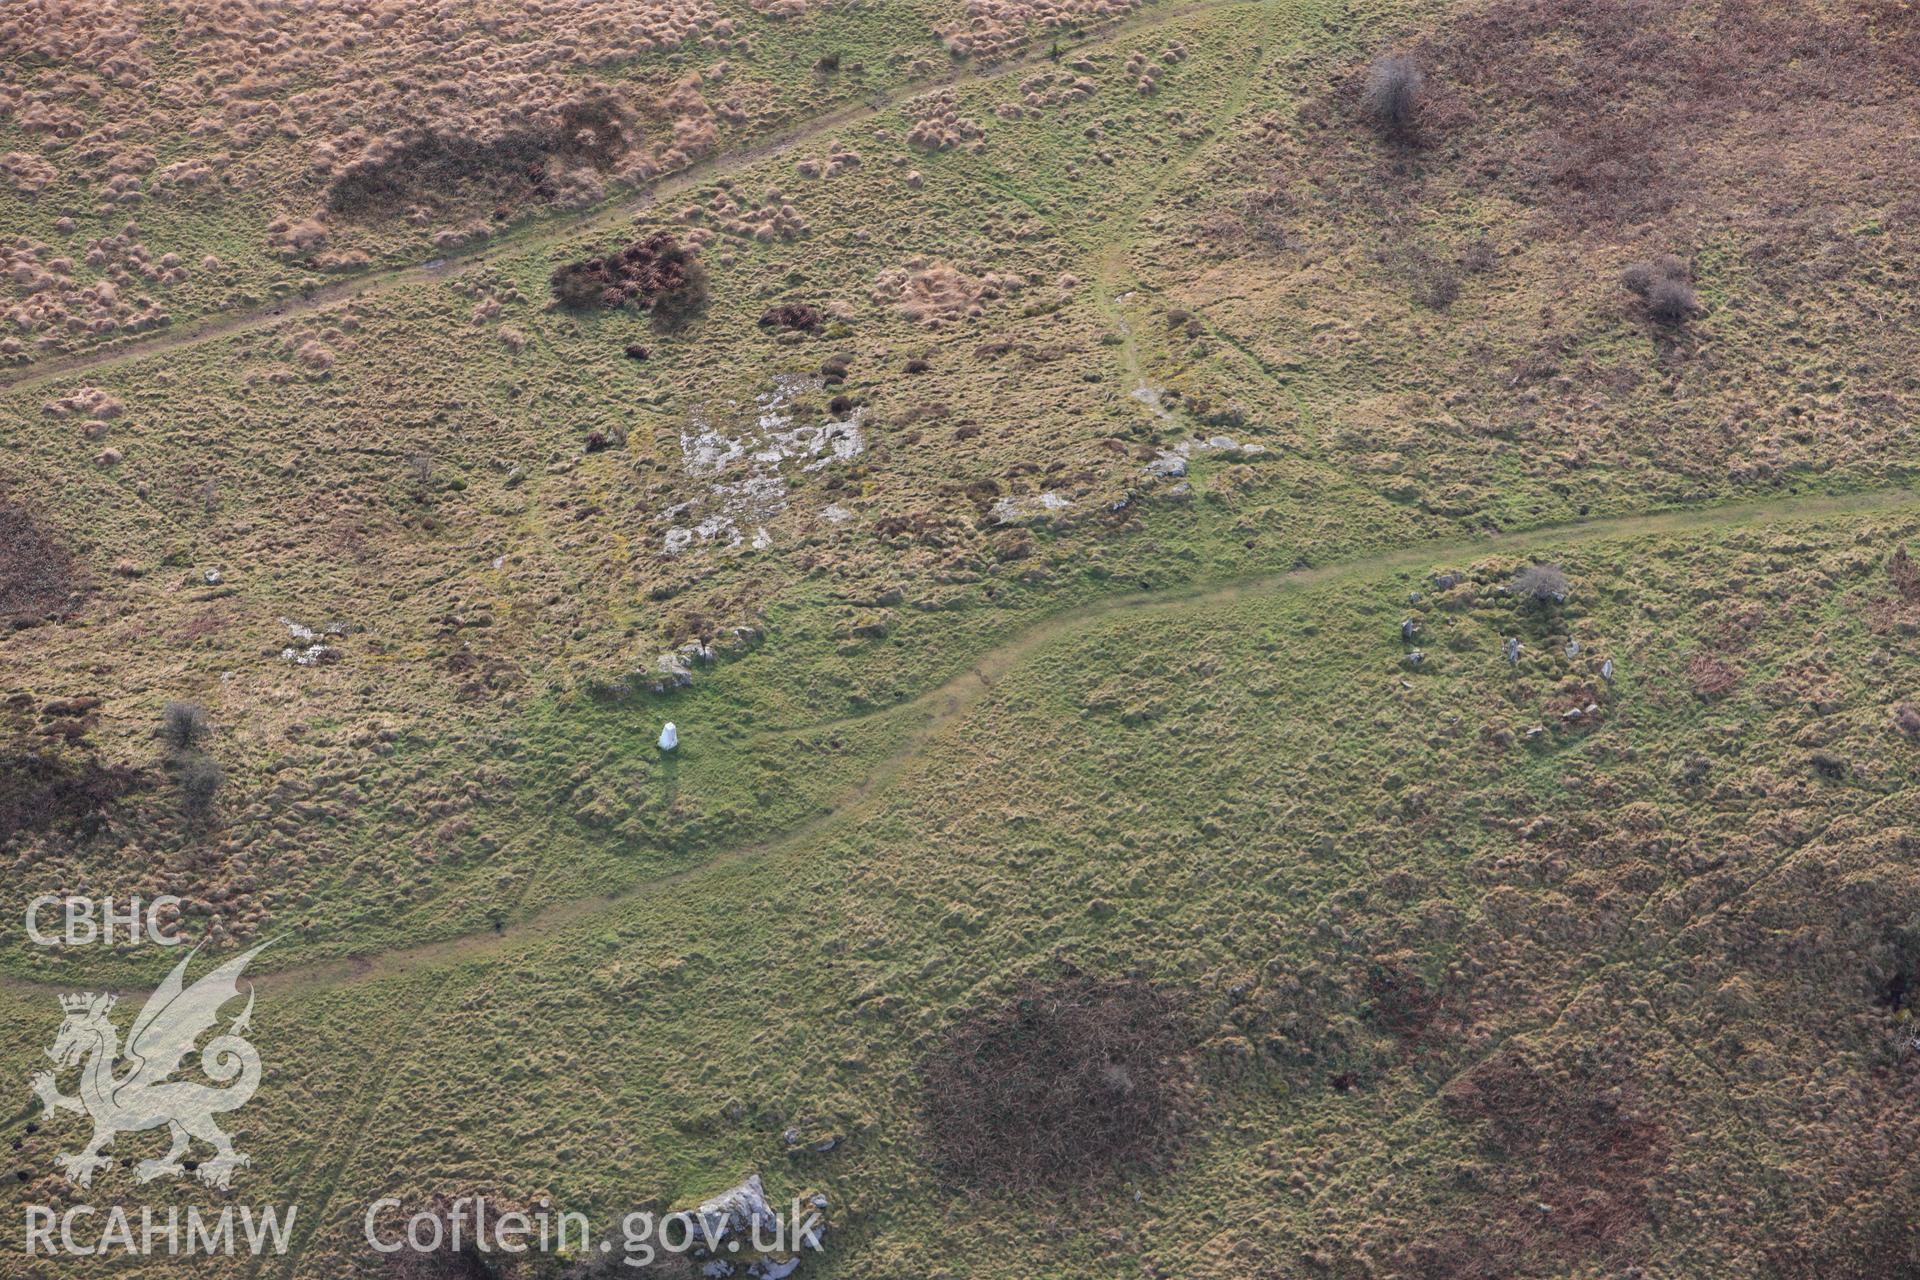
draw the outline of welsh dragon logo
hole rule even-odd
[[[110,1014],[116,1002],[113,995],[74,995],[60,997],[65,1017],[49,1055],[61,1072],[83,1062],[77,1097],[60,1094],[55,1072],[38,1072],[30,1082],[51,1120],[64,1111],[90,1117],[95,1129],[83,1151],[56,1157],[67,1177],[80,1188],[90,1186],[94,1173],[113,1162],[101,1153],[119,1134],[168,1127],[173,1145],[163,1158],[142,1160],[133,1169],[140,1182],[181,1175],[192,1139],[213,1147],[215,1154],[197,1165],[197,1177],[211,1187],[228,1188],[234,1171],[251,1163],[215,1122],[215,1117],[241,1108],[253,1097],[262,1075],[259,1053],[246,1038],[254,1005],[249,983],[245,1010],[200,1050],[200,1070],[220,1087],[172,1078],[204,1033],[215,1026],[222,1007],[240,995],[240,978],[246,966],[267,945],[262,943],[185,987],[185,972],[199,949],[184,958],[147,1000],[131,1026],[123,1054]]]

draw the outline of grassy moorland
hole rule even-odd
[[[1894,5],[1247,3],[1185,5],[637,5],[678,37],[602,25],[567,38],[572,11],[459,28],[472,61],[426,55],[424,18],[321,5],[299,21],[366,36],[288,40],[271,75],[223,87],[217,129],[182,104],[252,8],[213,28],[159,5],[117,70],[84,84],[75,50],[105,46],[109,7],[81,6],[9,55],[1,125],[25,300],[79,297],[32,274],[57,250],[106,279],[81,249],[137,204],[147,253],[222,259],[168,287],[171,321],[22,339],[0,391],[0,918],[42,893],[175,894],[216,951],[270,938],[254,1025],[270,1074],[245,1115],[240,1199],[301,1206],[289,1256],[194,1263],[193,1275],[382,1275],[357,1226],[368,1201],[465,1192],[615,1215],[693,1203],[759,1171],[774,1199],[823,1194],[832,1237],[800,1276],[1879,1277],[1911,1268],[1920,1096],[1910,1021],[1920,970],[1920,884],[1912,854],[1920,502],[1906,489],[1912,360],[1909,19]],[[1050,1113],[979,1112],[998,1175],[952,1149],[951,1056],[1006,1018],[1105,989],[1155,992],[1151,1059],[1060,1063],[1127,1098],[1137,1135],[1034,1154]],[[220,1192],[109,1173],[83,1193],[56,1172],[80,1122],[26,1128],[64,989],[148,990],[167,967],[150,949],[43,950],[10,933],[0,951],[4,1059],[24,1083],[10,1129],[23,1204],[212,1204]],[[65,113],[197,181],[192,194],[110,202],[111,147],[47,147]],[[403,76],[471,78],[402,136],[366,137],[362,113],[412,94]],[[277,217],[325,229],[296,253]]]

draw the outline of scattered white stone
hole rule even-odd
[[[830,524],[841,524],[853,519],[853,513],[838,504],[830,504],[821,510],[820,517]]]
[[[862,426],[864,408],[856,407],[846,419],[795,427],[791,407],[794,396],[820,389],[820,379],[801,375],[777,375],[772,390],[754,398],[752,427],[736,435],[714,426],[706,409],[695,410],[681,438],[684,465],[691,476],[714,478],[705,499],[678,505],[662,515],[674,523],[663,538],[664,553],[678,556],[700,545],[715,544],[731,550],[745,545],[764,550],[774,542],[765,524],[786,509],[789,489],[785,468],[797,462],[808,473],[858,456],[866,449]],[[705,513],[696,523],[679,523],[696,505]]]
[[[660,750],[670,752],[676,749],[679,741],[675,723],[667,722],[661,732],[658,742]]]
[[[1177,479],[1187,474],[1188,462],[1197,455],[1205,453],[1218,453],[1228,458],[1245,460],[1260,457],[1269,452],[1265,446],[1254,443],[1242,444],[1227,436],[1219,435],[1203,440],[1182,440],[1160,451],[1156,457],[1146,464],[1146,473],[1154,479]],[[1136,398],[1141,396],[1141,391],[1135,391]],[[1157,406],[1157,399],[1149,402]]]
[[[303,667],[320,664],[333,649],[323,638],[341,635],[345,630],[344,624],[328,623],[321,632],[282,616],[280,621],[296,644],[282,649],[280,657],[286,661]]]
[[[1007,524],[1040,518],[1071,506],[1070,500],[1056,493],[1047,492],[1036,495],[1010,496],[999,498],[991,507],[990,516],[996,524]]]

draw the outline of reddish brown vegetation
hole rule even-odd
[[[4,491],[0,491],[0,625],[27,626],[64,610],[69,596],[78,584],[78,573],[69,551],[23,508],[12,502]]]
[[[0,739],[0,848],[25,832],[69,831],[82,835],[92,834],[104,820],[108,806],[146,782],[142,775],[126,767],[103,765],[92,751],[78,744],[90,719],[57,719],[43,731],[48,741],[35,742],[21,722],[23,708],[14,705],[8,718],[16,721]]]
[[[1887,4],[1836,19],[1813,7],[1732,0],[1507,0],[1449,27],[1422,55],[1458,93],[1447,119],[1475,168],[1512,175],[1561,218],[1581,226],[1652,221],[1677,211],[1780,190],[1781,167],[1818,169],[1829,184],[1877,181],[1890,154],[1912,157],[1911,131],[1871,139],[1883,123],[1874,112],[1896,108],[1911,89],[1906,67],[1915,56],[1888,23],[1912,25],[1910,16]],[[1522,129],[1518,139],[1481,126],[1482,118]],[[1828,186],[1819,198],[1832,201],[1844,193]]]
[[[1090,1183],[1126,1166],[1152,1162],[1165,1155],[1184,1124],[1188,1085],[1185,1057],[1189,1042],[1169,998],[1144,984],[1078,977],[1050,985],[1027,982],[1006,1005],[972,1013],[953,1027],[923,1065],[924,1114],[936,1164],[949,1178],[968,1187],[1009,1193]]]
[[[1904,547],[1898,547],[1888,561],[1888,575],[1904,603],[1910,604],[1920,603],[1920,568],[1916,568]]]
[[[1703,651],[1695,654],[1689,661],[1687,672],[1690,684],[1695,694],[1703,698],[1713,698],[1725,694],[1738,684],[1740,677],[1739,671],[1712,654]]]
[[[554,297],[563,306],[573,309],[612,309],[632,305],[651,312],[658,318],[671,321],[686,318],[706,302],[707,276],[693,248],[683,246],[667,232],[657,232],[611,255],[562,266],[553,273],[550,283]]]
[[[1367,1019],[1410,1046],[1420,1041],[1440,1011],[1440,999],[1403,955],[1377,957],[1369,968],[1365,985]]]
[[[607,91],[597,91],[536,113],[529,124],[491,134],[457,134],[425,126],[395,134],[341,168],[328,186],[327,205],[334,212],[373,216],[400,211],[416,200],[465,181],[485,184],[499,201],[511,205],[527,198],[554,199],[558,193],[549,175],[549,168],[565,161],[606,171],[632,148],[631,112],[619,98]]]
[[[824,326],[825,318],[818,308],[802,303],[787,303],[769,307],[758,320],[759,326],[791,331],[816,332]]]
[[[1666,1164],[1672,1140],[1665,1129],[1644,1114],[1631,1066],[1584,1057],[1572,1063],[1532,1060],[1523,1049],[1509,1047],[1450,1084],[1442,1095],[1447,1113],[1457,1120],[1483,1123],[1486,1143],[1514,1182],[1486,1197],[1486,1221],[1464,1231],[1446,1229],[1417,1249],[1422,1274],[1439,1277],[1559,1275],[1573,1253],[1604,1253],[1620,1246],[1651,1221],[1650,1182]]]

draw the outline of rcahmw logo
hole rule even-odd
[[[27,1211],[26,1251],[29,1256],[219,1256],[285,1254],[297,1206],[285,1210],[226,1205],[217,1210],[169,1206],[161,1213],[146,1205],[133,1212],[117,1205],[103,1213],[85,1204],[58,1214],[49,1206],[30,1206]]]
[[[262,1075],[259,1054],[247,1038],[255,1000],[249,984],[245,1010],[199,1051],[199,1067],[214,1086],[174,1078],[183,1060],[217,1021],[222,1007],[240,995],[239,980],[248,963],[268,944],[261,944],[186,987],[183,978],[198,949],[180,961],[133,1019],[123,1053],[117,1030],[109,1016],[115,1004],[114,995],[72,995],[59,998],[65,1016],[48,1055],[61,1071],[80,1066],[77,1096],[62,1094],[55,1072],[38,1072],[29,1083],[43,1103],[45,1119],[57,1120],[67,1112],[92,1119],[92,1137],[79,1152],[59,1154],[55,1160],[74,1186],[89,1187],[96,1172],[114,1163],[103,1152],[121,1134],[167,1127],[173,1145],[163,1158],[141,1160],[133,1169],[139,1182],[176,1177],[186,1171],[182,1161],[195,1139],[213,1148],[213,1155],[197,1165],[198,1179],[212,1187],[228,1189],[234,1172],[250,1163],[250,1157],[237,1151],[214,1117],[240,1109],[253,1097]]]

